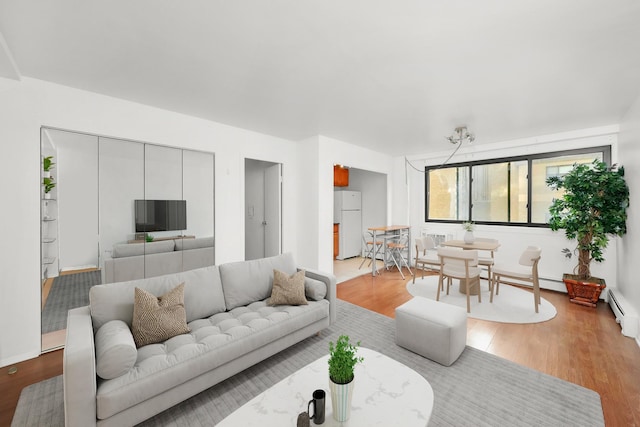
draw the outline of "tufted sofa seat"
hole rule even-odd
[[[335,277],[306,270],[305,288],[309,305],[294,306],[286,305],[268,306],[266,300],[271,292],[274,268],[291,274],[297,271],[291,253],[275,257],[214,266],[153,278],[95,286],[90,290],[90,306],[69,311],[64,364],[65,423],[69,426],[106,425],[134,425],[180,402],[303,339],[322,330],[335,320]],[[159,296],[181,283],[185,283],[184,302],[190,333],[179,335],[162,342],[137,348],[133,366],[114,378],[100,378],[100,367],[115,362],[103,356],[99,348],[104,339],[99,337],[99,331],[115,321],[131,326],[134,288],[140,287]],[[125,326],[123,334],[129,333]]]

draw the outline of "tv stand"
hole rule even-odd
[[[193,235],[178,235],[180,236],[160,237],[154,237],[153,241],[151,242],[160,241],[172,240],[181,239],[193,239],[196,237]],[[144,243],[147,241],[144,239],[139,239],[137,240],[128,240],[127,244],[128,243]]]

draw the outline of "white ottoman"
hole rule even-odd
[[[413,299],[396,308],[395,312],[396,334],[396,344],[448,367],[456,361],[465,348],[467,331],[467,313],[463,308],[421,297],[414,297]]]

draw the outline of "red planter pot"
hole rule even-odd
[[[563,274],[563,280],[566,286],[571,302],[590,307],[595,307],[602,291],[606,286],[605,280],[600,278],[592,277],[586,280],[578,279],[578,275],[568,274]]]

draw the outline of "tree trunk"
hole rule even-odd
[[[578,274],[579,278],[584,280],[591,276],[590,271],[590,251],[585,249],[579,249],[578,270]]]

